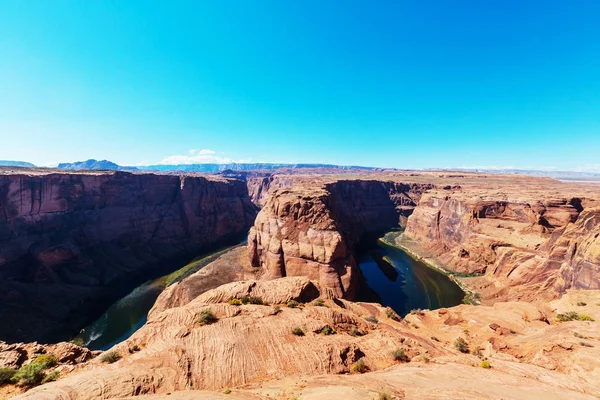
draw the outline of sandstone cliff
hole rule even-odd
[[[596,200],[564,196],[549,196],[543,193],[488,193],[470,190],[463,190],[452,193],[432,191],[424,195],[408,222],[405,235],[418,243],[425,253],[437,257],[450,271],[481,274],[489,284],[482,292],[487,299],[554,297],[569,288],[600,289],[600,241],[597,236],[600,231],[600,209],[593,207]]]
[[[252,265],[263,270],[263,278],[268,279],[289,276],[307,276],[319,283],[326,296],[352,298],[356,290],[357,276],[354,248],[365,236],[403,226],[423,192],[434,186],[430,184],[406,184],[388,181],[364,180],[339,180],[331,183],[322,183],[311,182],[311,187],[300,185],[274,191],[257,217],[248,238],[249,254]]]
[[[251,204],[244,182],[213,178],[127,173],[123,172],[73,173],[36,170],[20,171],[0,175],[0,319],[12,324],[0,324],[0,338],[10,341],[53,340],[60,338],[90,317],[86,314],[111,298],[110,291],[123,286],[128,281],[161,267],[162,263],[179,256],[184,256],[244,233],[254,219],[255,207]]]

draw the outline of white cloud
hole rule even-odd
[[[231,158],[222,156],[217,156],[215,151],[208,149],[194,150],[196,149],[190,149],[187,155],[175,155],[169,156],[160,161],[159,164],[166,165],[195,164],[217,163],[218,164],[229,163],[234,162]]]
[[[578,166],[580,167],[575,168],[575,171],[582,172],[600,172],[600,163],[593,164],[587,163],[589,164],[585,164],[582,166]]]

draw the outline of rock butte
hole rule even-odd
[[[60,361],[61,378],[16,396],[25,399],[165,398],[324,399],[377,399],[384,392],[397,399],[498,399],[592,399],[600,396],[600,342],[597,321],[558,322],[555,315],[573,310],[599,321],[600,315],[600,255],[600,187],[541,178],[444,172],[420,172],[324,173],[318,170],[223,174],[238,180],[211,177],[207,180],[237,187],[246,183],[241,198],[242,210],[252,210],[244,195],[262,207],[250,232],[247,249],[237,248],[161,293],[145,325],[128,339],[112,348],[124,358],[110,365],[101,362],[96,353],[68,345],[71,351],[86,357]],[[447,309],[417,311],[395,321],[391,312],[376,304],[352,302],[358,280],[354,249],[364,238],[398,227],[406,228],[395,244],[451,273],[465,287],[481,294],[482,306],[463,305]],[[33,357],[28,351],[18,351],[20,359],[15,363],[14,345],[24,350],[36,344],[0,345],[0,361],[21,365]],[[259,296],[266,304],[229,305],[228,300],[245,296]],[[198,322],[201,312],[209,309],[219,321],[202,327]],[[37,347],[39,352],[57,353],[68,344],[61,344]],[[402,347],[410,362],[396,362],[390,353]],[[460,353],[453,343],[460,337],[466,341],[470,353]],[[352,373],[352,365],[361,358],[369,372]],[[14,394],[23,389],[8,386],[0,389],[0,394]],[[298,308],[285,307],[290,299],[305,303]],[[303,336],[293,335],[293,328],[302,328]],[[480,368],[483,359],[490,363],[491,369]],[[325,299],[323,307],[313,303],[319,297]],[[142,174],[127,174],[128,178],[146,176]]]

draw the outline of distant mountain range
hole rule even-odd
[[[345,166],[326,164],[293,164],[271,163],[229,163],[227,164],[197,164],[175,165],[155,165],[136,167],[140,170],[151,171],[176,171],[189,172],[216,173],[228,170],[235,171],[269,170],[284,169],[322,168],[329,169],[337,169],[346,170],[353,169],[372,170],[377,169],[372,167],[350,166]]]
[[[27,162],[19,161],[0,160],[0,166],[19,167],[24,167],[33,168],[37,167],[33,164]]]
[[[61,169],[70,170],[106,170],[129,171],[134,171],[138,169],[135,167],[126,167],[120,166],[113,162],[106,160],[101,160],[89,159],[89,160],[70,163],[60,163],[57,168]]]
[[[490,174],[510,174],[525,175],[541,177],[547,177],[559,180],[568,181],[583,181],[587,180],[594,181],[600,181],[600,173],[588,172],[566,171],[542,171],[536,170],[514,169],[466,169],[447,169],[453,171],[482,172]]]
[[[171,165],[122,166],[107,160],[91,160],[68,163],[60,163],[57,168],[74,171],[81,170],[110,170],[134,172],[138,171],[153,172],[182,172],[219,173],[225,171],[246,171],[288,169],[306,169],[313,168],[345,170],[375,170],[383,168],[355,166],[343,166],[331,164],[295,164],[273,163],[263,163],[193,164]],[[600,181],[600,173],[567,171],[545,171],[518,169],[474,169],[459,168],[455,169],[442,169],[450,171],[480,172],[492,174],[517,174],[551,178],[568,181]],[[36,168],[34,164],[22,161],[0,160],[0,166]]]

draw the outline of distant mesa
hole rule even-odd
[[[153,165],[137,167],[141,170],[152,171],[175,171],[188,172],[211,173],[217,173],[227,171],[231,172],[234,171],[273,170],[282,169],[318,169],[359,170],[376,170],[372,167],[350,166],[344,166],[329,164],[295,164],[273,163],[235,163],[221,164],[211,163],[209,164],[193,164],[171,165]]]
[[[62,163],[58,164],[58,168],[61,169],[77,171],[82,170],[104,170],[127,171],[133,171],[138,168],[132,167],[124,167],[120,166],[113,162],[107,160],[103,160],[99,161],[94,159],[89,159],[89,160],[70,163]]]
[[[20,161],[0,160],[0,166],[11,167],[21,167],[34,168],[37,166],[33,164],[28,162]]]

